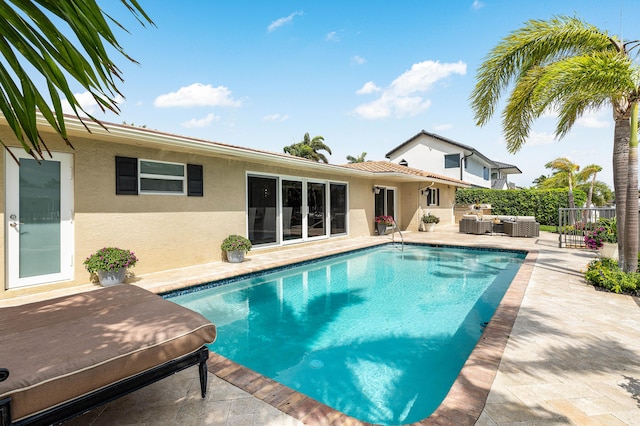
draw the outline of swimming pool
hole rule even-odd
[[[407,245],[402,253],[392,246],[369,249],[299,266],[256,275],[229,284],[213,283],[177,296],[175,292],[167,298],[202,313],[217,325],[219,337],[211,347],[213,351],[360,420],[382,424],[408,423],[424,419],[436,409],[447,393],[525,257],[524,252]]]

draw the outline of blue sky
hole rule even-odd
[[[128,122],[155,130],[281,153],[284,146],[301,141],[305,133],[323,136],[334,153],[329,158],[331,164],[346,164],[346,156],[367,152],[367,160],[385,160],[385,154],[423,129],[472,146],[491,159],[517,165],[523,173],[510,179],[520,186],[531,186],[534,178],[551,172],[543,164],[562,156],[582,166],[594,163],[604,167],[598,178],[612,186],[612,153],[613,123],[609,109],[582,118],[567,137],[559,141],[553,139],[554,117],[538,119],[525,146],[515,155],[507,153],[501,132],[499,112],[484,128],[475,126],[468,98],[474,86],[477,68],[493,46],[529,19],[548,19],[556,15],[573,15],[625,39],[635,38],[633,17],[640,13],[640,3],[629,0],[606,1],[580,0],[497,1],[493,0],[413,1],[245,1],[194,0],[185,2],[139,0],[158,27],[142,28],[118,2],[106,3],[107,10],[123,23],[131,33],[116,32],[125,51],[141,63],[132,65],[123,58],[114,56],[124,75],[120,116],[96,114],[99,118],[116,123]],[[87,103],[88,110],[96,113],[95,106]],[[80,100],[87,96],[78,91]]]

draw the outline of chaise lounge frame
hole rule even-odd
[[[208,373],[206,365],[209,355],[208,347],[204,346],[197,351],[120,381],[47,410],[14,422],[11,422],[10,397],[0,400],[0,425],[4,426],[39,425],[48,425],[57,424],[70,419],[149,385],[194,365],[198,365],[202,399],[206,396]],[[11,373],[6,369],[0,369],[0,381],[5,380]]]
[[[121,285],[44,301],[4,308],[0,312],[0,385],[0,426],[35,425],[57,424],[70,419],[192,366],[198,366],[202,398],[206,396],[208,373],[206,363],[209,356],[208,344],[212,343],[216,336],[215,325],[201,315],[136,286]]]

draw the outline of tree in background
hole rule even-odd
[[[361,152],[363,153],[356,157],[349,155],[347,155],[346,158],[349,164],[357,163],[361,163],[367,161],[365,158],[367,154],[366,152]]]
[[[596,181],[597,174],[602,171],[602,166],[591,164],[586,166],[576,174],[577,181],[590,182],[589,188],[587,192],[587,207],[590,207],[592,204],[593,195],[593,191]]]
[[[531,19],[521,28],[510,33],[490,52],[478,70],[476,85],[470,97],[477,125],[485,125],[490,120],[505,90],[511,89],[503,114],[503,131],[509,153],[517,152],[526,141],[533,121],[549,110],[558,114],[555,136],[561,138],[569,132],[576,120],[586,112],[608,106],[612,107],[615,124],[613,145],[614,182],[619,252],[619,264],[624,271],[631,272],[638,268],[638,104],[640,99],[639,80],[640,70],[628,53],[639,45],[637,41],[625,43],[618,38],[578,19],[564,16],[544,21]]]
[[[135,63],[134,59],[127,55],[112,32],[110,23],[124,29],[122,25],[101,9],[95,0],[42,1],[38,0],[0,0],[3,25],[0,25],[0,50],[3,60],[0,64],[0,110],[25,151],[35,158],[44,159],[44,152],[49,152],[36,127],[36,112],[39,111],[56,132],[71,146],[66,133],[60,92],[65,97],[74,113],[81,121],[80,112],[90,119],[98,123],[97,119],[86,112],[76,99],[67,80],[74,80],[91,95],[103,111],[108,110],[119,113],[116,98],[121,95],[116,85],[117,80],[122,81],[120,70],[107,54],[107,47],[113,48],[127,59]],[[153,23],[136,0],[119,0],[133,14],[141,25]],[[31,75],[34,71],[40,74],[46,82],[50,106],[44,96],[36,87]],[[78,41],[73,43],[58,29],[60,21],[68,26]]]
[[[308,159],[318,162],[328,163],[328,160],[324,154],[318,151],[325,151],[331,155],[332,153],[330,147],[325,144],[323,136],[316,136],[312,139],[310,138],[309,133],[305,133],[303,141],[282,148],[284,152],[291,155]]]
[[[580,167],[566,158],[562,157],[551,161],[546,164],[545,167],[556,171],[552,176],[545,180],[545,187],[550,188],[558,182],[566,182],[568,189],[568,200],[570,208],[575,209],[575,204],[573,192],[574,183],[576,180],[576,173]]]

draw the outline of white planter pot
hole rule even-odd
[[[603,243],[603,247],[600,250],[600,256],[603,257],[615,259],[619,258],[618,257],[618,244],[616,243]]]
[[[233,251],[226,251],[227,259],[230,263],[240,263],[244,261],[245,251],[243,250],[237,250]]]
[[[429,232],[433,232],[435,229],[435,223],[424,223],[424,227],[425,231]]]
[[[126,275],[127,269],[123,267],[113,271],[99,270],[96,273],[98,277],[99,281],[102,286],[109,286],[123,283],[125,279]]]

